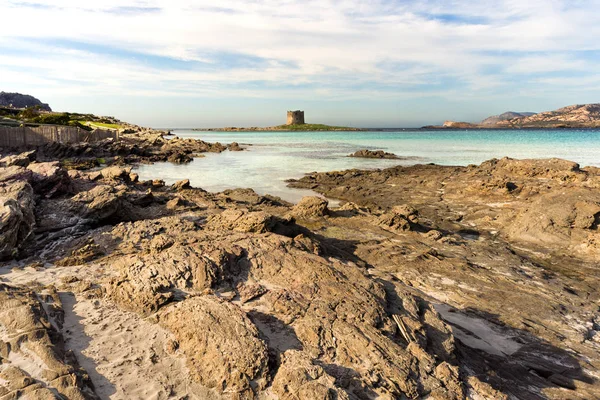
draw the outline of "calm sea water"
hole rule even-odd
[[[179,137],[196,138],[211,142],[250,144],[244,152],[224,152],[220,154],[209,154],[186,165],[177,165],[166,163],[139,166],[140,179],[163,179],[169,184],[182,179],[190,179],[193,186],[216,192],[232,188],[252,188],[259,193],[276,195],[293,202],[312,192],[287,188],[284,180],[291,178],[299,178],[312,171],[329,171],[353,168],[367,169],[424,163],[434,163],[444,165],[464,165],[480,163],[489,159],[507,156],[515,158],[540,158],[559,157],[577,162],[584,166],[600,166],[600,130],[452,131],[414,131],[375,132],[210,132],[174,131]],[[346,155],[365,148],[373,150],[381,149],[407,158],[402,160],[377,160],[350,158]]]

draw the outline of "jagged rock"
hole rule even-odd
[[[71,181],[66,170],[62,168],[59,162],[51,162],[39,163],[35,162],[28,165],[27,169],[32,172],[32,176],[30,182],[36,194],[48,197],[64,193],[69,192]]]
[[[107,179],[123,179],[127,177],[128,178],[131,173],[131,168],[122,168],[118,166],[112,166],[102,169],[101,172],[102,176]]]
[[[59,332],[63,315],[62,304],[56,290],[51,287],[45,289],[45,294],[37,293],[26,289],[0,284],[0,302],[3,306],[0,310],[0,329],[5,333],[6,347],[2,356],[3,367],[0,373],[0,393],[15,398],[20,397],[19,393],[29,398],[50,399],[57,398],[56,394],[69,399],[80,400],[97,398],[85,381],[86,375],[78,366],[70,363],[64,347],[64,340]],[[48,298],[47,303],[43,305],[42,298]]]
[[[22,181],[18,181],[0,186],[0,261],[14,257],[32,233],[35,224],[33,190],[29,183]]]
[[[302,217],[306,218],[315,217],[320,217],[324,216],[328,214],[328,201],[320,197],[312,196],[307,197],[303,197],[297,205],[293,209],[291,212],[292,215],[296,217]]]
[[[206,224],[205,229],[210,230],[231,230],[239,232],[250,232],[259,233],[272,232],[278,224],[289,224],[291,220],[285,220],[263,212],[248,212],[240,210],[226,210],[219,214],[209,217]]]
[[[130,182],[135,183],[137,183],[139,180],[139,175],[135,173],[131,173],[130,172],[129,177]]]
[[[73,197],[72,200],[76,205],[80,206],[81,211],[81,215],[85,218],[100,222],[101,221],[107,220],[116,215],[121,211],[124,203],[125,190],[116,190],[113,186],[105,185],[99,185],[89,191],[80,193]]]
[[[290,350],[282,354],[281,364],[273,381],[273,391],[281,399],[292,399],[297,400],[301,399],[340,400],[349,400],[351,397],[342,389],[335,386],[336,378],[328,374],[321,366],[317,365],[308,357],[304,353],[294,350]]]
[[[556,245],[570,243],[575,247],[582,248],[581,244],[593,239],[597,234],[598,227],[600,223],[600,195],[597,190],[583,188],[570,190],[568,194],[564,193],[551,193],[540,196],[512,220],[507,231],[510,238],[546,245]]]
[[[11,166],[4,168],[0,168],[0,183],[8,183],[12,181],[30,181],[32,178],[33,172],[30,170],[23,167],[17,166]]]
[[[171,200],[168,201],[166,207],[171,210],[176,210],[177,208],[182,206],[184,202],[181,198],[177,197],[176,197]]]
[[[267,348],[264,342],[259,339],[259,331],[242,310],[231,304],[223,302],[212,296],[202,296],[192,298],[165,308],[157,315],[159,324],[174,333],[179,345],[179,349],[186,355],[190,374],[199,382],[222,393],[226,393],[244,398],[255,398],[254,392],[262,390],[267,386],[269,370]]]
[[[256,298],[266,293],[267,289],[262,285],[258,284],[254,284],[240,283],[236,288],[237,291],[240,297],[240,302],[245,303]]]
[[[418,212],[413,208],[407,205],[403,205],[399,206],[394,206],[390,212],[384,214],[379,217],[379,225],[385,229],[395,231],[407,231],[413,229],[418,222]]]
[[[6,167],[14,166],[27,167],[31,162],[35,161],[36,157],[36,150],[30,151],[14,155],[10,155],[0,159],[0,165]]]
[[[187,189],[191,188],[190,187],[190,183],[189,179],[185,179],[185,180],[178,181],[174,184],[172,186],[173,189],[179,191]]]

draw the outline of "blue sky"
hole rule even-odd
[[[90,3],[77,0],[33,0],[29,2],[0,0],[0,90],[32,94],[60,111],[91,112],[153,127],[267,126],[283,123],[287,109],[305,109],[308,122],[378,127],[408,127],[440,123],[447,119],[474,121],[506,111],[546,111],[571,104],[600,102],[600,11],[600,0],[504,0],[475,2],[460,0],[384,1],[272,0],[254,1],[224,0],[218,3],[205,0],[98,0]]]

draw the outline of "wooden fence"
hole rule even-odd
[[[7,148],[20,148],[37,146],[52,142],[69,143],[94,142],[109,138],[118,139],[118,132],[106,130],[97,129],[93,131],[87,131],[77,127],[46,125],[37,127],[14,127],[0,126],[0,147]]]

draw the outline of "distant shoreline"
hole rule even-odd
[[[408,131],[537,131],[541,130],[550,131],[580,130],[591,131],[599,131],[600,127],[523,127],[519,128],[513,127],[494,127],[458,128],[436,127],[419,127],[415,128],[353,128],[341,129],[319,130],[320,129],[295,130],[260,128],[238,128],[234,129],[220,128],[155,128],[160,130],[177,131],[212,132],[325,132],[329,131],[338,132],[385,132]]]

